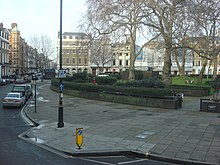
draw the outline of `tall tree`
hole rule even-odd
[[[203,61],[202,68],[199,75],[199,79],[198,83],[202,85],[202,78],[206,67],[208,63],[208,60],[214,64],[213,73],[213,78],[217,78],[217,58],[220,52],[220,47],[217,43],[219,40],[218,32],[220,25],[220,1],[218,0],[195,0],[195,1],[194,5],[190,6],[192,7],[191,13],[193,18],[195,22],[196,27],[198,27],[198,29],[199,37],[198,35],[199,41],[196,43],[199,43],[199,47],[197,47],[200,57],[204,58]]]
[[[100,38],[92,40],[90,46],[91,53],[90,57],[91,59],[91,63],[97,66],[100,74],[101,73],[102,73],[106,64],[109,64],[112,60],[111,42],[110,38],[108,36],[104,35],[103,34]]]
[[[163,73],[163,78],[164,82],[167,86],[171,84],[171,67],[172,65],[171,58],[174,41],[173,40],[175,31],[176,31],[175,23],[177,23],[179,18],[178,16],[180,15],[185,7],[186,1],[178,0],[148,0],[150,1],[145,1],[146,6],[151,10],[151,14],[147,16],[145,25],[146,25],[152,29],[152,31],[157,32],[155,33],[161,34],[161,39],[163,40],[165,48],[164,60]]]
[[[41,34],[43,35],[39,36],[35,36],[37,35],[31,37],[30,40],[30,45],[35,48],[36,48],[39,54],[39,57],[36,57],[36,58],[40,64],[41,65],[45,68],[49,66],[49,62],[52,55],[55,49],[53,45],[52,46],[52,41],[50,37],[46,35]]]
[[[100,1],[94,0],[87,0],[88,7],[87,12],[87,23],[90,28],[96,30],[100,34],[110,34],[114,33],[119,32],[124,35],[128,34],[130,41],[130,57],[129,80],[134,80],[135,76],[134,75],[134,69],[135,69],[134,65],[136,57],[140,54],[144,46],[145,46],[154,39],[158,37],[158,35],[155,36],[146,43],[142,45],[138,52],[135,50],[138,31],[139,32],[143,31],[144,25],[146,21],[146,16],[148,13],[148,9],[144,5],[145,0],[104,0]]]

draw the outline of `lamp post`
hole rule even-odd
[[[59,100],[58,115],[58,128],[60,128],[64,127],[63,118],[63,99],[62,101],[63,96],[63,92],[61,87],[62,85],[62,78],[60,78],[60,87]],[[62,0],[60,0],[60,52],[59,50],[60,56],[60,70],[62,70]]]

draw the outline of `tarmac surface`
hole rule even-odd
[[[166,109],[146,107],[106,102],[80,98],[64,95],[63,101],[64,105],[63,112],[64,128],[58,128],[58,116],[59,94],[50,89],[50,81],[44,81],[37,91],[36,104],[36,111],[35,113],[34,97],[29,103],[24,110],[29,118],[40,125],[26,132],[26,137],[33,140],[34,142],[54,149],[60,151],[75,155],[92,154],[96,155],[101,154],[127,152],[127,151],[151,158],[157,159],[161,159],[179,164],[220,164],[220,113],[200,112],[199,109],[200,98],[196,97],[183,97],[183,109]],[[83,144],[80,150],[76,144],[76,128],[83,128]]]

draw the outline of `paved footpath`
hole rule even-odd
[[[108,102],[85,99],[64,95],[64,128],[57,128],[58,118],[58,104],[59,94],[49,89],[51,84],[45,84],[38,89],[37,98],[37,112],[35,113],[34,103],[32,100],[25,110],[30,117],[40,125],[27,132],[27,136],[34,137],[42,144],[63,151],[71,153],[96,153],[120,151],[131,151],[146,155],[152,155],[165,158],[172,160],[186,161],[207,164],[220,164],[220,113],[199,112],[199,98],[188,97],[184,97],[183,108],[176,110],[154,108],[113,103]],[[83,145],[81,150],[77,149],[75,142],[75,129],[83,127]]]

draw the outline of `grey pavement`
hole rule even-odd
[[[27,136],[34,139],[40,143],[58,150],[70,153],[96,153],[122,151],[130,151],[145,155],[151,155],[166,158],[172,160],[176,160],[194,162],[208,164],[220,164],[220,113],[199,112],[199,98],[193,97],[184,97],[183,102],[183,108],[178,110],[145,107],[107,102],[80,98],[64,95],[63,101],[64,103],[64,128],[57,128],[58,118],[58,112],[59,94],[51,90],[49,81],[38,89],[37,98],[37,111],[35,114],[34,101],[30,101],[25,110],[28,115],[36,122],[40,125],[30,130],[26,133]],[[82,149],[79,150],[75,142],[75,134],[76,128],[83,128],[83,142]]]

